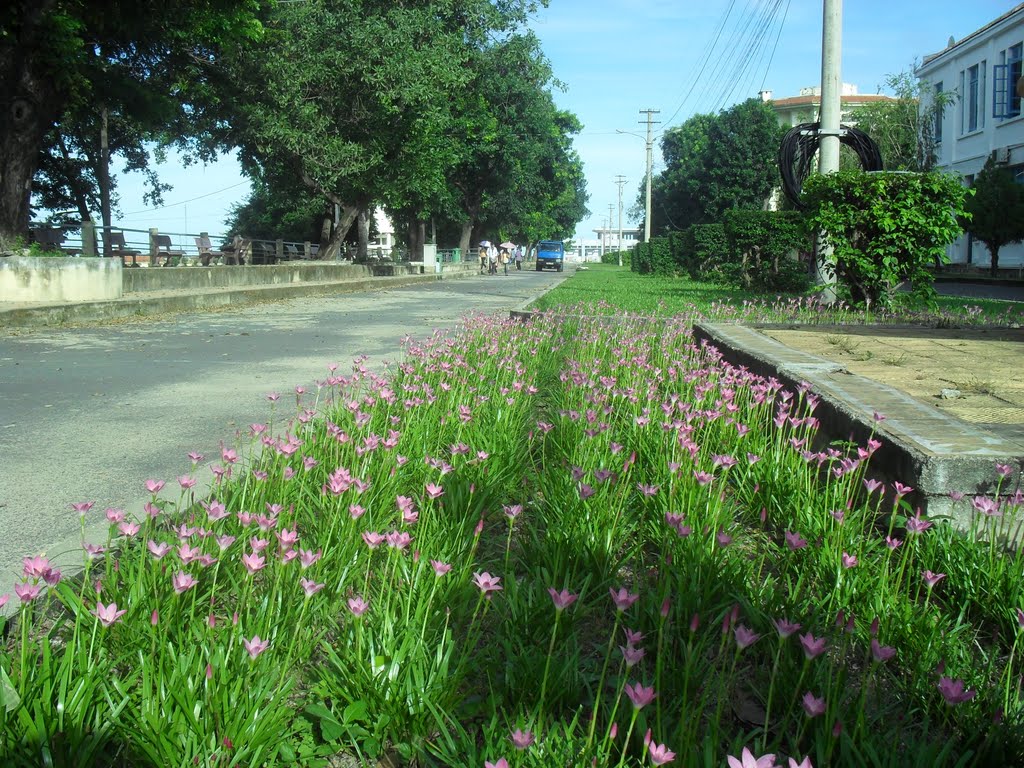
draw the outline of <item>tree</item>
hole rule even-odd
[[[586,195],[582,164],[572,147],[572,137],[582,128],[574,115],[557,109],[550,90],[554,83],[550,66],[533,34],[518,34],[476,50],[471,60],[472,80],[453,103],[453,145],[458,159],[446,175],[455,193],[456,216],[461,220],[460,247],[466,253],[478,228],[528,241],[568,236],[578,221],[586,215]]]
[[[926,85],[920,82],[909,72],[887,75],[885,87],[896,97],[896,101],[885,101],[866,104],[852,111],[849,120],[873,139],[879,147],[886,171],[929,171],[935,166],[936,146],[935,125],[945,109],[952,101],[955,93],[926,91]]]
[[[179,112],[187,112],[202,92],[191,85],[201,80],[197,73],[212,66],[223,47],[258,37],[262,30],[246,0],[202,0],[198,2],[179,0],[131,0],[12,0],[0,12],[0,86],[10,107],[0,126],[0,236],[13,237],[27,229],[32,184],[47,137],[64,117],[86,103],[101,105],[106,95],[120,91],[116,86],[133,84],[141,91],[154,81],[174,84],[165,102],[176,101]],[[197,114],[192,115],[191,125],[198,125]]]
[[[806,218],[808,230],[823,233],[825,241],[833,247],[835,276],[849,289],[854,302],[872,306],[887,305],[902,282],[909,281],[915,294],[926,301],[934,297],[930,266],[945,258],[945,248],[962,232],[958,219],[963,217],[966,190],[957,176],[937,172],[913,173],[841,171],[830,174],[812,174],[804,184],[803,199],[807,205]]]
[[[252,175],[267,165],[294,176],[327,203],[342,208],[341,223],[320,250],[329,259],[360,212],[377,202],[418,219],[452,204],[445,173],[458,161],[457,142],[452,138],[451,103],[464,95],[473,75],[469,65],[474,52],[492,35],[501,35],[521,24],[535,4],[530,0],[446,2],[427,0],[393,3],[386,0],[313,0],[274,7],[266,20],[267,34],[255,51],[238,51],[230,66],[236,87],[234,139],[242,148],[243,167]]]
[[[716,115],[695,115],[678,128],[667,131],[662,144],[666,167],[652,185],[653,231],[681,230],[693,224],[719,222],[723,213],[733,208],[762,209],[778,180],[777,152],[783,133],[773,108],[759,99],[750,99]]]
[[[1024,187],[1016,181],[1013,174],[1005,167],[996,164],[994,157],[990,156],[983,168],[974,179],[970,187],[974,192],[966,201],[964,207],[970,218],[965,224],[975,238],[985,244],[991,255],[990,274],[996,276],[998,268],[999,252],[1003,246],[1024,240]]]

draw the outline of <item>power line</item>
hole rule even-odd
[[[145,214],[151,212],[179,206],[192,202],[210,197],[221,193],[250,183],[246,180],[227,187],[186,200],[145,209],[138,211],[122,214],[124,217],[141,214]]]

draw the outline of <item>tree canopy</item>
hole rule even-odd
[[[967,197],[964,208],[970,217],[964,224],[976,239],[984,243],[991,255],[990,271],[993,276],[997,274],[1000,249],[1006,245],[1024,240],[1024,187],[1016,181],[1013,174],[1004,166],[997,165],[994,158],[990,157],[983,168],[977,175],[970,186],[974,193]]]
[[[716,115],[698,114],[664,134],[661,144],[666,168],[652,181],[652,232],[657,233],[684,229],[694,224],[718,221],[726,210],[734,208],[761,208],[778,182],[777,152],[783,134],[772,106],[758,99],[749,99]]]

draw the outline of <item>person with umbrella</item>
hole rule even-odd
[[[508,241],[501,243],[500,248],[501,248],[500,261],[504,269],[505,276],[508,276],[508,265],[512,258],[512,253],[515,248],[515,244],[511,242]]]

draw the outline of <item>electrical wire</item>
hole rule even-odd
[[[232,189],[251,183],[248,179],[227,187],[186,200],[145,209],[138,211],[122,214],[124,217],[148,213],[154,211],[175,207],[213,196]]]
[[[798,124],[790,129],[785,135],[781,143],[778,157],[784,193],[799,209],[807,208],[801,199],[802,186],[812,170],[814,156],[817,152],[820,144],[820,122]],[[857,156],[864,171],[868,172],[879,171],[883,169],[882,157],[877,144],[863,131],[851,126],[841,125],[840,130],[840,142],[852,149]]]

